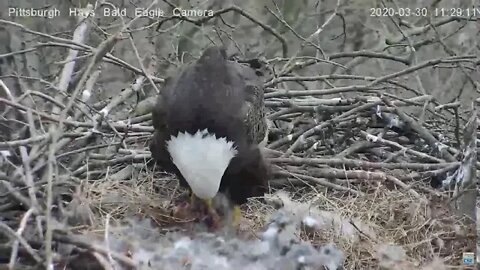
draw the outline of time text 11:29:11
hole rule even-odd
[[[369,8],[370,16],[375,17],[387,17],[391,16],[410,17],[425,17],[431,15],[438,17],[448,16],[453,17],[476,17],[480,15],[480,8],[434,8],[432,11],[427,8],[398,8],[384,7],[382,8]]]

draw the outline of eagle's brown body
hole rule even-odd
[[[212,47],[205,50],[200,59],[185,68],[175,77],[167,80],[166,86],[162,89],[152,114],[152,118],[155,131],[150,146],[152,157],[163,170],[176,174],[180,180],[181,185],[187,187],[188,185],[184,177],[172,161],[166,143],[171,136],[175,136],[180,132],[187,132],[193,134],[198,131],[207,129],[209,133],[214,134],[218,138],[223,137],[228,141],[232,141],[238,153],[230,162],[222,177],[219,191],[224,193],[236,204],[242,204],[250,197],[263,195],[266,189],[268,170],[258,145],[265,137],[267,127],[265,121],[263,96],[264,92],[262,81],[251,67],[227,60],[225,51],[220,48]]]

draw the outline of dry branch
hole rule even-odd
[[[151,218],[163,227],[184,222],[170,217],[171,203],[179,195],[173,177],[161,174],[152,164],[147,146],[152,132],[150,108],[136,110],[137,102],[161,91],[162,77],[176,64],[164,48],[158,48],[158,56],[144,49],[134,35],[143,32],[149,38],[154,25],[160,27],[169,21],[178,21],[167,30],[156,33],[173,47],[173,54],[185,49],[185,44],[167,34],[180,29],[184,21],[201,27],[214,25],[216,37],[204,33],[212,43],[222,43],[226,35],[238,50],[244,45],[234,38],[244,28],[232,24],[228,15],[243,17],[250,21],[247,26],[271,35],[275,52],[266,47],[263,53],[269,66],[264,85],[266,110],[270,128],[270,140],[265,153],[273,169],[272,190],[284,189],[300,197],[338,207],[334,212],[349,213],[349,218],[361,218],[389,228],[380,231],[381,239],[368,238],[362,244],[369,246],[388,239],[403,244],[417,261],[424,261],[433,241],[449,242],[459,235],[445,224],[444,231],[432,232],[444,218],[453,224],[456,218],[447,213],[442,216],[435,200],[461,202],[472,187],[458,185],[453,195],[432,188],[429,184],[451,178],[462,170],[473,180],[480,164],[476,157],[475,133],[477,121],[471,114],[468,129],[464,129],[466,116],[458,94],[454,100],[442,101],[425,81],[425,74],[440,74],[438,70],[456,70],[443,84],[442,91],[458,82],[460,73],[464,88],[478,89],[474,73],[480,61],[473,45],[467,50],[453,50],[444,29],[458,22],[475,24],[474,18],[451,17],[413,23],[393,17],[382,22],[394,28],[393,33],[380,33],[378,44],[346,50],[343,43],[333,50],[322,43],[335,42],[330,27],[336,36],[351,39],[349,26],[336,24],[348,17],[343,1],[336,1],[335,6],[325,10],[321,21],[306,30],[289,23],[282,10],[275,2],[276,10],[266,9],[273,17],[260,19],[239,5],[217,9],[211,17],[196,18],[168,16],[159,21],[149,20],[145,27],[138,18],[127,21],[123,18],[118,30],[111,34],[100,25],[94,25],[107,37],[96,46],[89,45],[91,19],[80,22],[72,32],[72,39],[33,30],[17,22],[0,20],[0,24],[14,33],[19,32],[41,39],[35,44],[0,53],[2,63],[47,49],[68,51],[55,65],[59,65],[58,79],[21,74],[16,70],[0,73],[0,133],[0,183],[0,226],[2,237],[0,255],[7,258],[9,268],[28,269],[31,265],[42,264],[50,267],[67,259],[56,245],[68,246],[74,255],[87,254],[104,269],[114,269],[118,265],[135,268],[135,260],[100,243],[108,242],[110,226],[131,212]],[[94,95],[104,88],[105,75],[111,63],[129,71],[132,83],[120,92],[115,89],[111,99],[100,100]],[[263,223],[266,204],[254,201],[247,204],[249,218],[255,222],[251,229],[256,231]],[[371,254],[364,254],[347,269],[368,269],[376,267]],[[447,54],[437,53],[429,57],[420,50],[438,42]],[[46,89],[21,86],[15,90],[7,83],[11,80],[22,83],[34,81]],[[114,50],[127,40],[130,58]],[[309,236],[311,241],[327,241],[325,234]],[[195,56],[204,45],[193,41],[195,49],[188,52]],[[97,242],[88,239],[98,230],[104,230]],[[394,224],[396,220],[408,220],[414,224]],[[227,29],[215,24],[217,18]],[[395,231],[395,235],[385,235],[388,230]],[[460,254],[460,247],[450,253]],[[472,138],[461,141],[462,135]],[[450,254],[445,259],[455,261]]]

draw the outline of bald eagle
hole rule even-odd
[[[263,157],[259,144],[266,140],[267,129],[264,106],[264,90],[260,74],[251,66],[228,60],[224,48],[208,47],[198,60],[186,67],[175,77],[168,79],[157,100],[152,113],[153,126],[155,130],[150,145],[150,149],[154,160],[163,170],[177,175],[182,186],[188,187],[195,196],[206,201],[210,208],[212,199],[220,192],[233,202],[235,217],[240,213],[238,206],[246,202],[249,197],[262,196],[266,190],[269,169]]]

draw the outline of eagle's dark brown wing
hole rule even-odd
[[[185,131],[193,133],[200,129],[207,128],[218,136],[226,137],[230,140],[239,140],[245,136],[247,145],[260,143],[265,137],[267,127],[265,118],[264,99],[264,90],[262,78],[256,74],[256,70],[248,65],[228,60],[224,50],[216,47],[210,47],[204,53],[200,59],[185,68],[176,76],[168,81],[160,94],[153,113],[153,122],[155,130],[169,130],[171,135],[175,136],[178,131]]]
[[[164,104],[162,94],[158,95],[156,103],[152,111],[152,122],[154,129],[154,133],[150,143],[150,148],[152,155],[153,159],[163,167],[164,167],[166,162],[171,163],[166,147],[165,142],[168,136],[167,131],[167,124],[165,120],[166,109]]]
[[[256,145],[264,139],[266,132],[266,126],[264,104],[264,91],[262,79],[256,74],[256,70],[247,65],[228,60],[223,49],[212,47],[206,50],[200,58],[192,64],[186,67],[174,77],[168,80],[161,92],[152,113],[152,119],[155,130],[150,146],[152,157],[163,170],[177,174],[180,179],[180,183],[185,186],[186,182],[173,163],[167,150],[166,143],[172,135],[177,136],[178,132],[187,132],[192,134],[200,130],[207,129],[218,137],[225,137],[229,140],[234,142],[239,153],[231,162],[222,180],[221,190],[228,188],[232,191],[233,201],[241,202],[250,196],[254,196],[259,192],[254,192],[257,186],[264,186],[265,174],[265,167]]]
[[[179,177],[181,186],[188,186],[184,178],[179,172],[177,168],[172,161],[169,153],[166,146],[166,141],[171,138],[166,119],[167,110],[166,101],[162,91],[158,96],[154,107],[152,111],[152,123],[154,128],[154,132],[149,145],[152,157],[155,161],[158,166],[163,170],[169,173],[175,174]],[[168,85],[171,80],[167,79],[166,85]]]
[[[267,125],[265,115],[264,93],[263,78],[257,74],[256,70],[249,66],[235,62],[231,62],[232,67],[245,82],[245,88],[242,90],[245,91],[244,98],[245,100],[241,111],[249,143],[254,144],[259,144],[265,139],[267,132]]]

